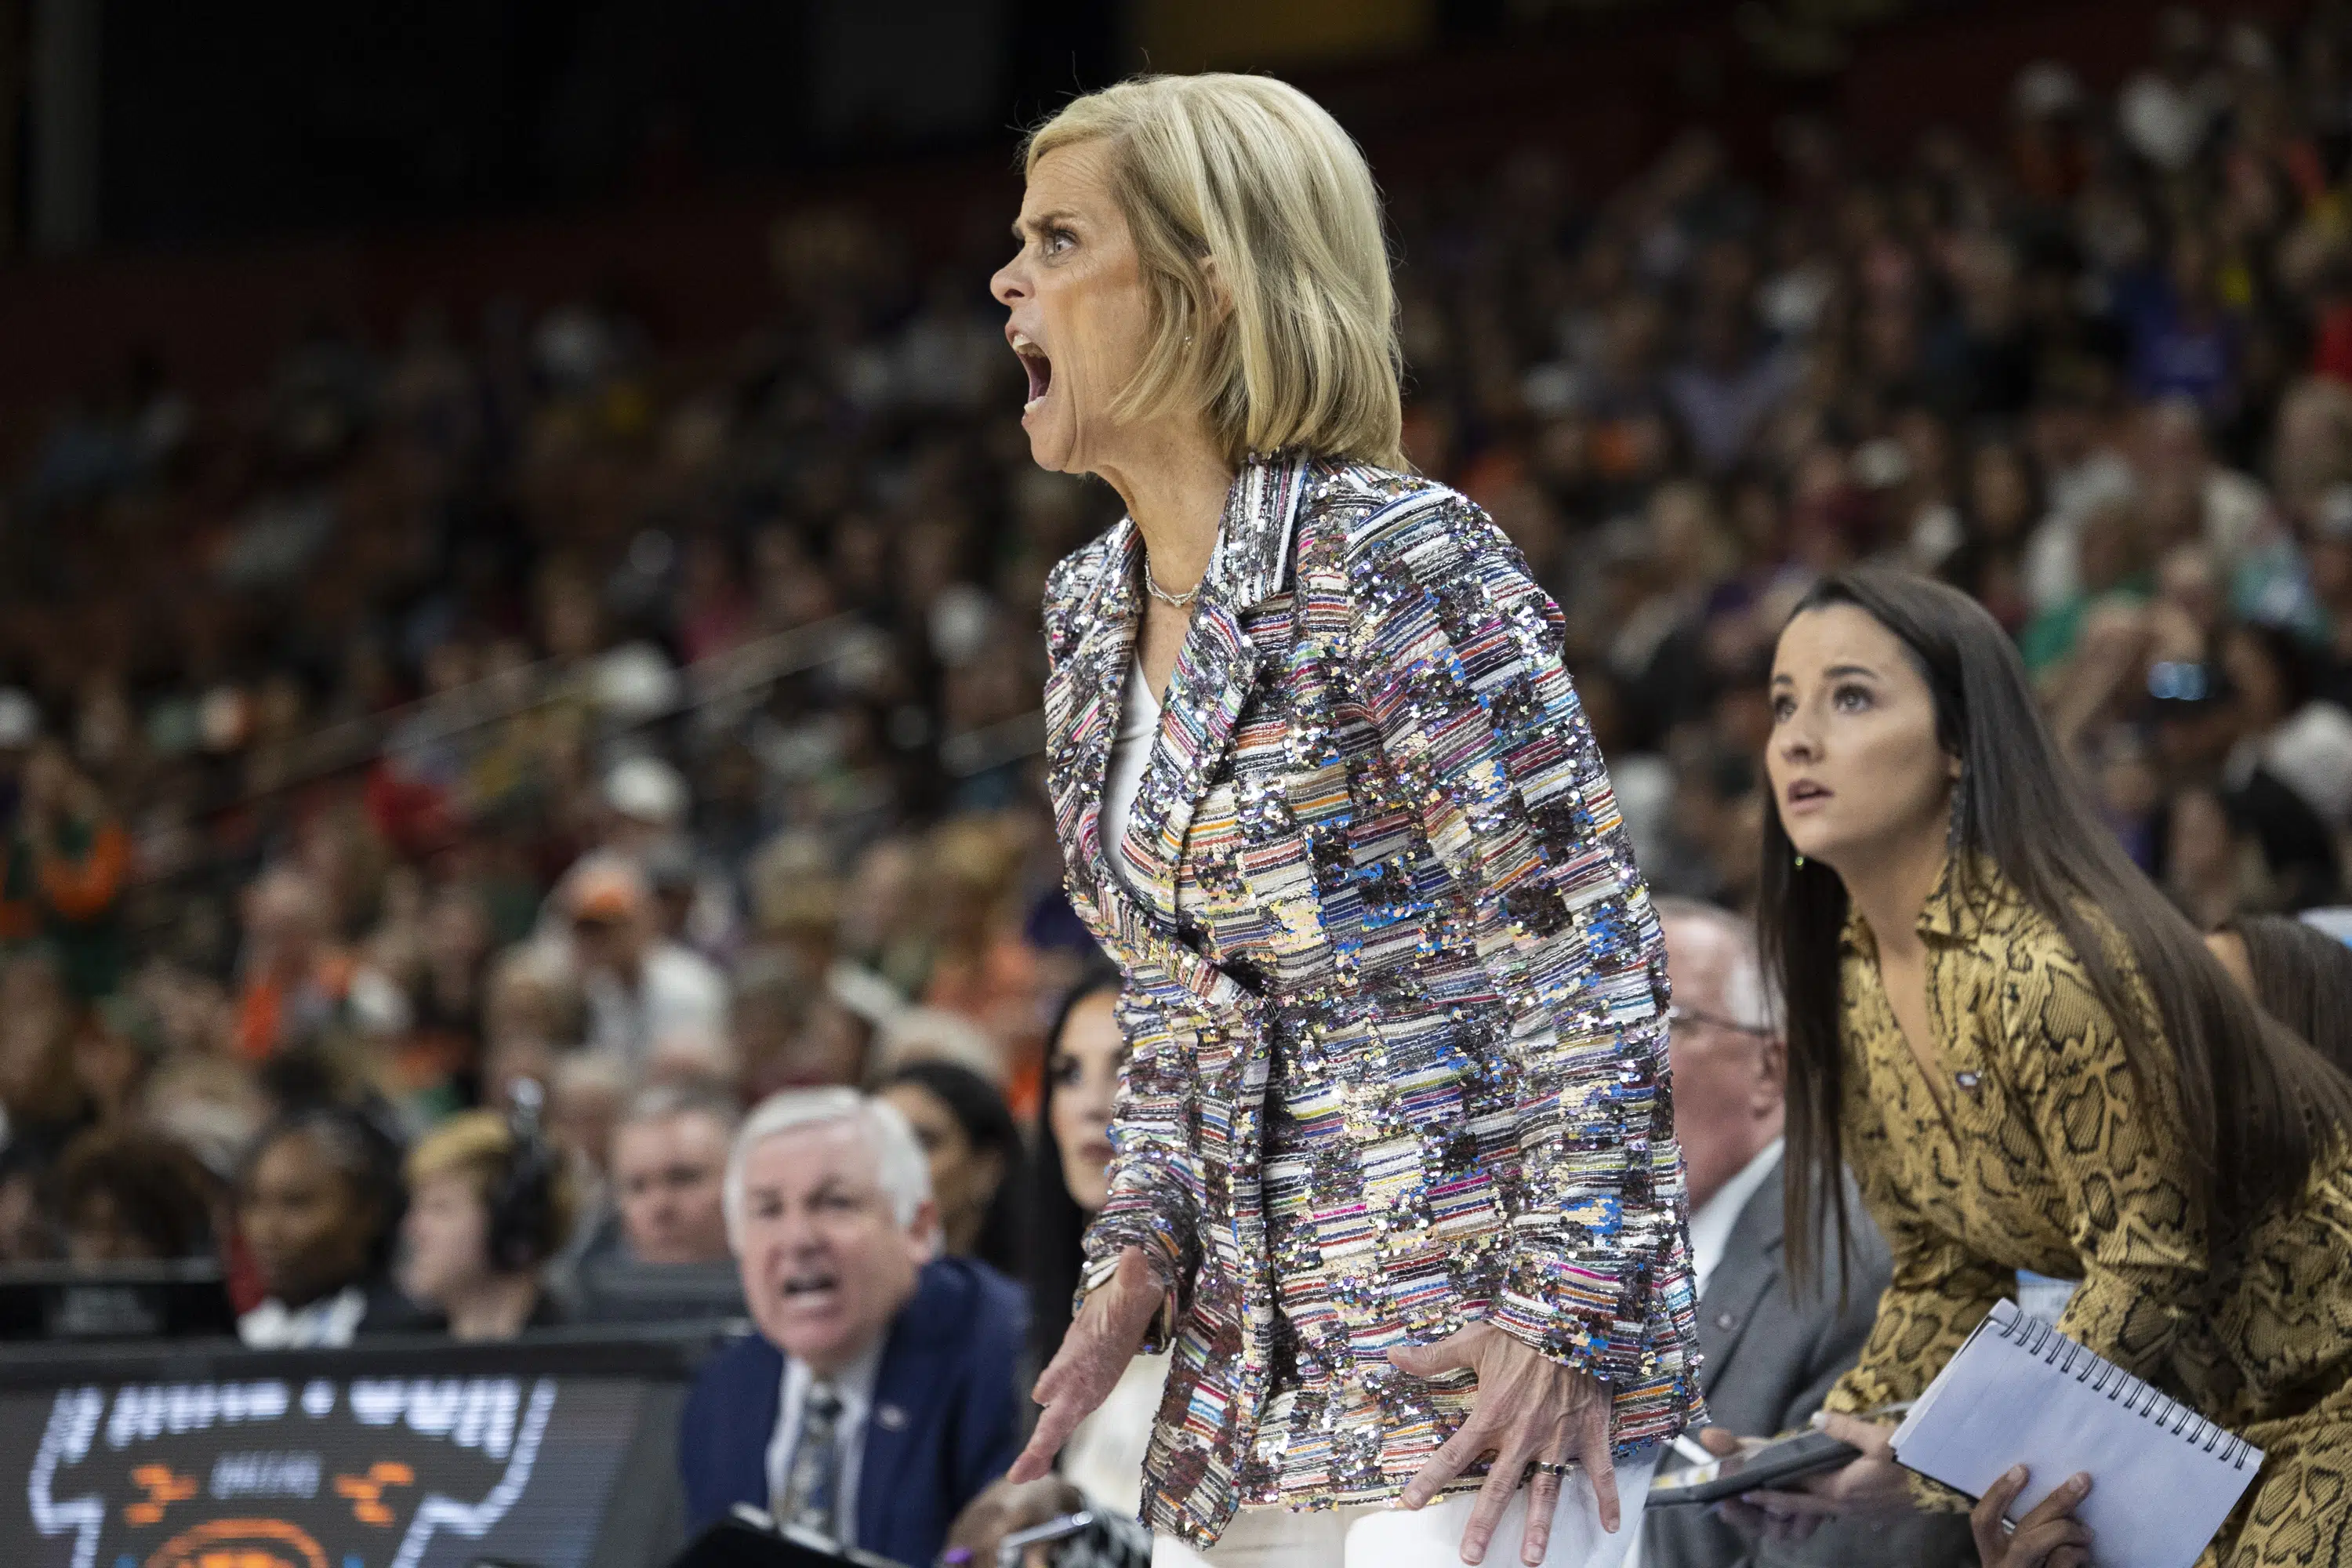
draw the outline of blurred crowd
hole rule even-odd
[[[724,1262],[717,1172],[740,1106],[787,1086],[887,1085],[929,1153],[949,1247],[1018,1268],[1052,1019],[1089,963],[1038,784],[1041,591],[1047,568],[1117,515],[1107,488],[1033,469],[1017,422],[1024,385],[982,284],[1003,247],[996,227],[927,259],[880,215],[810,207],[774,226],[772,321],[722,353],[669,353],[624,295],[462,323],[421,307],[392,342],[322,321],[247,397],[200,405],[146,360],[61,413],[5,493],[0,609],[0,1261],[220,1255],[237,1302],[289,1343],[426,1306],[468,1333],[543,1321],[603,1255],[679,1266]],[[1569,658],[1654,889],[1740,910],[1755,885],[1766,663],[1785,607],[1823,569],[1899,561],[1976,594],[2016,636],[2053,717],[2132,853],[2200,924],[2342,901],[2352,753],[2352,7],[2323,3],[2292,33],[2179,9],[2152,16],[2147,63],[2111,97],[2047,60],[2018,76],[1997,142],[1934,133],[1906,153],[1848,145],[1830,121],[1787,118],[1754,169],[1694,131],[1620,190],[1587,190],[1555,150],[1515,148],[1480,174],[1392,182],[1412,459],[1487,507],[1567,612]],[[545,1085],[544,1125],[560,1163],[528,1226],[491,1226],[522,1079]]]

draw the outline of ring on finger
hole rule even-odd
[[[1565,1479],[1571,1469],[1571,1466],[1568,1463],[1538,1460],[1533,1462],[1533,1467],[1537,1471],[1549,1474],[1557,1479]]]

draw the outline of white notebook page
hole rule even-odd
[[[2263,1453],[2170,1400],[2004,1300],[1995,1307],[1915,1405],[1892,1439],[1899,1462],[1971,1497],[1979,1497],[2011,1466],[2023,1462],[2032,1473],[2010,1514],[2014,1521],[2076,1472],[2088,1472],[2094,1488],[2075,1513],[2095,1533],[2091,1554],[2096,1568],[2189,1568],[2257,1474]]]

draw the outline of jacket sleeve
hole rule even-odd
[[[2065,1204],[2070,1237],[2083,1266],[2083,1280],[2059,1321],[2059,1330],[2138,1376],[2157,1376],[2180,1334],[2200,1310],[2208,1265],[2205,1230],[2179,1174],[2179,1153],[2167,1130],[2176,1124],[2169,1106],[2153,1100],[2132,1068],[2123,1033],[2091,987],[2074,952],[2054,939],[2013,959],[2003,992],[2003,1033],[2016,1091],[2028,1106],[2039,1143]],[[2161,1021],[2142,997],[2147,1026],[2161,1043]]]
[[[1921,1221],[1882,1211],[1877,1217],[1892,1253],[1892,1279],[1880,1300],[1874,1322],[1856,1364],[1836,1382],[1822,1408],[1862,1416],[1888,1405],[1916,1399],[1956,1352],[1995,1302],[2014,1293],[2015,1274],[1962,1247],[1954,1238]],[[1969,1500],[1923,1477],[1909,1477],[1915,1507],[1925,1512],[1967,1511]]]
[[[1364,524],[1348,548],[1351,605],[1347,668],[1382,746],[1381,769],[1452,879],[1452,909],[1437,918],[1463,921],[1508,1026],[1468,1045],[1486,1076],[1487,1102],[1507,1109],[1511,1134],[1496,1158],[1513,1240],[1491,1321],[1553,1358],[1612,1382],[1629,1383],[1655,1371],[1652,1323],[1664,1317],[1680,1346],[1690,1344],[1695,1304],[1687,1263],[1683,1176],[1664,1075],[1665,976],[1662,934],[1626,839],[1614,795],[1562,661],[1563,622],[1556,605],[1531,581],[1519,552],[1474,504],[1438,489],[1396,504]]]
[[[1823,1405],[1825,1409],[1858,1415],[1886,1405],[1916,1398],[1958,1349],[1992,1305],[2015,1290],[2015,1273],[1972,1253],[1949,1236],[1921,1220],[1890,1211],[1883,1195],[1877,1217],[1892,1253],[1892,1270],[1869,1336],[1855,1364],[1840,1378]]]
[[[1188,1307],[1197,1259],[1202,1190],[1192,1126],[1194,1077],[1190,1054],[1195,1043],[1191,1031],[1174,1028],[1129,985],[1120,994],[1117,1011],[1125,1044],[1110,1128],[1114,1150],[1106,1204],[1087,1229],[1082,1245],[1086,1262],[1077,1299],[1105,1281],[1129,1246],[1141,1247],[1168,1295],[1142,1349],[1145,1354],[1163,1351]]]

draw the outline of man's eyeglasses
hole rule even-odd
[[[1680,1026],[1695,1026],[1717,1028],[1753,1037],[1770,1038],[1774,1032],[1768,1027],[1743,1024],[1718,1015],[1685,1006],[1678,1003],[1671,1003],[1668,1007],[1666,1015],[1670,1028]]]

